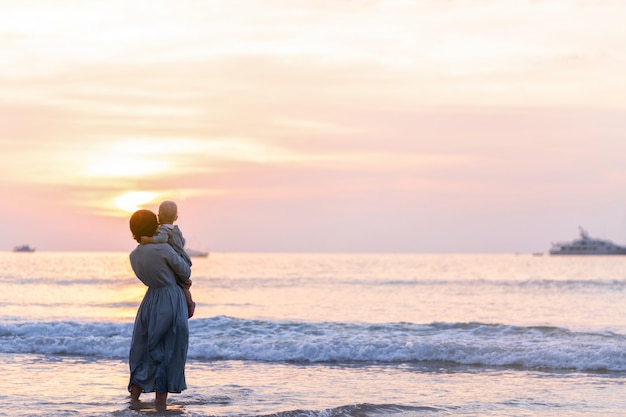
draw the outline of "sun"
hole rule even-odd
[[[116,207],[127,212],[132,213],[142,208],[141,206],[154,200],[159,194],[155,192],[139,191],[131,191],[123,194],[119,196],[114,199],[114,203]]]

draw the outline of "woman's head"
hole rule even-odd
[[[135,240],[140,243],[141,241],[141,236],[151,236],[155,235],[158,227],[158,223],[156,214],[149,210],[142,209],[137,211],[131,216],[130,221],[130,229]]]

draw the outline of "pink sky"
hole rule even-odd
[[[127,228],[129,214],[138,207],[155,209],[162,199],[173,199],[179,203],[179,224],[192,247],[215,251],[535,252],[548,250],[551,241],[576,238],[580,224],[594,236],[626,243],[626,24],[626,4],[619,1],[282,1],[278,0],[154,2],[52,0],[5,2],[0,6],[0,183],[3,199],[0,211],[6,225],[0,237],[0,251],[27,242],[41,250],[127,250],[134,247]]]

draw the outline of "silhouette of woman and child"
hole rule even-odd
[[[128,388],[131,398],[131,407],[136,406],[142,393],[156,392],[155,402],[156,408],[165,409],[168,393],[178,393],[187,388],[184,371],[187,356],[189,332],[188,319],[193,316],[196,304],[193,300],[189,289],[192,282],[190,278],[192,262],[184,250],[185,240],[178,226],[173,224],[178,217],[176,204],[170,200],[160,203],[158,216],[149,210],[138,210],[130,217],[130,227],[133,237],[139,244],[129,255],[132,268],[135,274],[148,288],[138,309],[134,325],[129,355],[130,377]]]

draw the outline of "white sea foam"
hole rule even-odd
[[[475,323],[445,323],[419,324],[403,323],[373,324],[324,322],[320,323],[248,320],[220,316],[208,319],[191,320],[189,358],[196,360],[246,360],[272,362],[391,362],[442,361],[466,365],[507,366],[554,369],[626,371],[626,356],[621,348],[626,340],[626,336],[609,332],[599,333],[574,332],[566,329],[551,327],[530,327]],[[132,323],[82,322],[41,322],[36,323],[13,323],[0,325],[0,351],[6,353],[32,353],[48,355],[62,354],[103,358],[126,358],[132,332]]]

